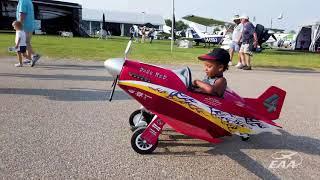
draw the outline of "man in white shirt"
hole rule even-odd
[[[231,42],[229,52],[230,56],[230,60],[229,65],[232,65],[233,55],[234,57],[234,52],[239,52],[240,48],[241,36],[241,34],[243,30],[243,24],[241,24],[241,21],[239,15],[235,15],[233,19],[236,26],[235,25],[234,30],[232,36],[232,44]],[[241,62],[240,57],[239,55],[239,60],[238,65]]]

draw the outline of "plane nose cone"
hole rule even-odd
[[[122,58],[112,58],[114,59],[109,59],[104,62],[104,65],[107,70],[113,77],[116,77],[121,74],[120,73],[124,64],[125,60]]]

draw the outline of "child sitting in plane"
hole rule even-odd
[[[205,78],[203,81],[199,80],[194,80],[193,83],[194,86],[197,87],[196,91],[202,93],[204,93],[212,95],[219,97],[223,97],[225,91],[227,87],[227,81],[223,76],[223,72],[227,70],[228,68],[228,64],[230,60],[230,56],[228,52],[225,50],[220,48],[216,48],[218,49],[215,49],[211,52],[207,54],[198,57],[198,59],[203,61],[204,65],[204,69],[206,74]]]

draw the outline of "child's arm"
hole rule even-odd
[[[198,80],[196,80],[192,83],[196,86],[199,87],[199,90],[196,91],[208,94],[215,95],[219,97],[223,96],[225,90],[227,85],[226,79],[224,78],[220,78],[218,79],[217,79],[214,85],[211,85],[202,81]]]
[[[19,48],[20,43],[21,39],[21,37],[19,37],[18,42],[17,42],[15,47],[16,49]]]

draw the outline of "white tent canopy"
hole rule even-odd
[[[297,36],[296,41],[294,48],[297,50],[308,50],[314,52],[320,49],[320,21],[319,21],[315,23],[313,23],[310,25],[302,26],[299,31]]]
[[[311,44],[309,50],[314,52],[315,51],[319,48],[320,48],[320,21],[318,22],[314,25],[312,27],[311,42]]]

